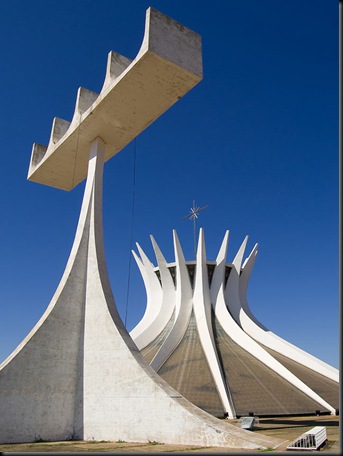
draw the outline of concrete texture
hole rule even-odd
[[[48,308],[33,330],[0,368],[0,443],[56,440],[78,439],[89,440],[162,441],[166,443],[229,447],[264,448],[278,445],[276,440],[256,436],[216,419],[194,406],[164,382],[146,362],[125,329],[116,308],[108,279],[103,249],[102,216],[102,178],[105,150],[105,143],[98,137],[91,145],[88,175],[75,241],[62,279]]]
[[[68,190],[87,177],[82,205],[74,242],[62,279],[47,309],[32,331],[0,367],[0,443],[63,440],[73,439],[90,440],[160,441],[165,443],[254,449],[278,446],[277,440],[251,434],[214,418],[195,406],[164,382],[147,363],[125,329],[116,308],[107,274],[103,243],[102,212],[102,179],[104,162],[116,153],[200,80],[202,76],[200,40],[199,36],[153,9],[147,11],[146,31],[141,49],[133,63],[118,55],[110,54],[104,86],[99,96],[85,89],[79,89],[74,116],[70,123],[55,118],[48,147],[34,145],[29,172],[30,180]]]
[[[25,452],[79,452],[81,453],[90,452],[133,453],[162,453],[166,452],[175,454],[200,453],[210,454],[225,453],[242,453],[261,452],[258,450],[252,450],[237,448],[229,450],[223,447],[205,447],[190,445],[186,445],[166,444],[163,442],[152,441],[148,442],[125,442],[122,440],[117,442],[103,441],[94,441],[90,442],[80,441],[48,442],[42,442],[30,444],[0,444],[0,452],[6,453]],[[334,416],[322,416],[318,417],[280,417],[259,419],[258,425],[254,425],[252,432],[258,434],[277,438],[280,443],[272,452],[281,452],[291,454],[286,448],[292,441],[303,433],[318,425],[326,427],[328,440],[325,446],[320,449],[327,453],[342,454],[342,449],[340,445],[339,418]],[[239,423],[234,420],[235,426]]]
[[[33,146],[28,176],[29,180],[65,190],[71,190],[87,176],[89,145],[97,136],[101,137],[105,144],[105,162],[121,150],[157,118],[173,105],[202,79],[202,66],[201,39],[199,35],[150,7],[146,15],[145,32],[142,45],[136,57],[132,62],[128,59],[114,52],[109,53],[105,80],[100,95],[81,87],[78,92],[74,115],[71,122],[60,119],[54,119],[48,147],[37,144]]]
[[[175,230],[174,239],[175,263],[167,263],[153,239],[153,245],[158,263],[156,268],[138,245],[139,255],[133,254],[142,273],[147,292],[149,321],[144,317],[132,331],[131,335],[152,367],[172,386],[196,405],[217,416],[233,418],[252,412],[262,415],[285,415],[314,413],[318,410],[323,413],[335,414],[339,404],[338,370],[332,367],[274,335],[255,319],[248,306],[246,295],[248,283],[257,252],[257,244],[242,266],[248,236],[244,240],[232,263],[226,263],[229,232],[226,232],[215,262],[207,262],[203,229],[200,230],[196,261],[186,263]],[[174,287],[170,286],[171,277],[175,277]],[[164,302],[168,304],[167,308],[163,307]]]

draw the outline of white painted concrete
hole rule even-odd
[[[112,52],[109,54],[104,84],[99,95],[85,89],[79,89],[74,116],[69,126],[67,120],[54,122],[51,135],[54,139],[47,147],[37,144],[33,145],[31,160],[28,175],[29,180],[65,190],[70,190],[87,177],[89,145],[94,138],[98,136],[102,138],[105,144],[105,162],[121,150],[149,125],[183,96],[202,79],[202,66],[201,39],[199,35],[150,7],[146,14],[145,32],[141,48],[133,61]],[[59,127],[63,121],[63,135]]]
[[[202,229],[200,229],[196,262],[196,269],[193,300],[194,313],[200,341],[206,359],[215,383],[223,407],[229,418],[235,418],[234,404],[228,391],[216,348],[214,338],[212,326],[212,309],[210,295],[207,266],[204,234]]]
[[[174,301],[176,317],[173,327],[151,363],[152,367],[157,371],[174,351],[185,333],[193,308],[200,341],[209,367],[222,403],[230,418],[235,417],[235,410],[230,391],[224,380],[221,366],[215,346],[212,326],[211,305],[216,316],[224,331],[241,347],[265,365],[334,415],[336,409],[310,388],[266,351],[255,339],[254,335],[259,334],[259,341],[267,345],[263,326],[258,326],[248,315],[252,315],[247,305],[246,295],[248,282],[257,250],[257,244],[242,269],[242,263],[248,237],[246,236],[231,265],[226,263],[226,259],[229,231],[226,232],[218,255],[210,287],[208,280],[207,263],[203,230],[200,229],[194,285],[192,290],[185,260],[175,230],[174,234],[174,244],[176,263],[176,300],[174,295],[169,297],[170,288],[165,290],[162,283],[163,299]],[[311,363],[312,356],[303,351],[307,365]],[[225,286],[225,269],[229,265],[231,270]],[[270,345],[272,349],[278,346],[274,339]],[[283,352],[290,357],[291,350],[287,351],[284,345]],[[254,332],[250,333],[247,329],[252,327],[254,325]]]
[[[154,276],[149,280],[150,276],[145,271],[145,265],[149,271],[151,266],[141,261],[134,251],[132,252],[142,275],[147,293],[147,301],[146,310],[142,318],[129,334],[135,341],[137,347],[141,350],[151,343],[161,332],[169,322],[172,317],[176,300],[176,292],[173,280],[167,266],[167,263],[152,235],[151,239],[158,264],[158,268],[162,284],[162,288],[154,271]],[[140,246],[141,257],[147,258]],[[153,304],[156,298],[156,305]]]
[[[280,337],[262,325],[252,313],[247,300],[247,289],[248,283],[257,254],[257,244],[242,267],[239,286],[239,297],[238,306],[234,308],[229,308],[238,324],[242,327],[244,331],[257,341],[279,353],[319,373],[324,376],[333,380],[339,383],[339,370],[331,366]]]
[[[105,150],[105,143],[98,137],[91,145],[89,169],[81,211],[75,239],[63,277],[51,302],[43,316],[27,337],[0,367],[0,443],[27,442],[37,440],[64,440],[74,438],[88,440],[158,441],[168,443],[247,448],[251,449],[264,448],[278,445],[275,440],[254,435],[216,419],[197,408],[164,382],[146,362],[124,327],[115,305],[107,273],[103,245],[102,214],[102,178]]]
[[[104,162],[114,155],[202,79],[201,43],[198,35],[151,8],[147,11],[145,35],[140,51],[133,62],[115,53],[109,53],[105,82],[99,95],[84,88],[79,89],[73,118],[70,123],[61,119],[54,120],[48,147],[34,144],[29,171],[30,180],[66,190],[70,190],[87,176],[84,197],[73,247],[60,283],[46,311],[27,337],[0,367],[0,442],[19,442],[39,440],[94,439],[137,441],[157,440],[162,442],[251,449],[275,447],[275,439],[258,436],[221,422],[197,408],[169,386],[147,364],[127,332],[117,312],[108,278],[103,245],[102,220],[102,176]],[[152,363],[156,369],[164,362],[181,339],[187,326],[193,305],[192,289],[181,247],[174,231],[174,241],[177,270],[177,284],[174,295],[169,283],[170,296],[164,301],[161,286],[142,249],[140,264],[146,275],[146,284],[152,284],[150,294],[158,304],[150,306],[159,314],[165,301],[170,311],[170,302],[175,301],[175,320],[173,328]],[[213,346],[213,335],[210,331],[210,305],[208,284],[204,279],[206,256],[200,246],[196,283],[195,310],[197,324],[207,333],[200,339],[205,346]],[[218,382],[220,378],[215,352],[210,350],[209,363]],[[141,333],[146,332],[154,321],[150,320]],[[226,408],[230,411],[230,400],[228,395]]]
[[[159,369],[175,349],[182,339],[187,329],[191,314],[193,302],[192,299],[193,293],[184,257],[178,237],[175,230],[173,231],[174,243],[174,248],[176,264],[176,282],[175,305],[175,319],[172,327],[166,338],[162,344],[159,350],[154,357],[150,364],[155,371],[158,371]]]
[[[136,245],[141,257],[141,260],[134,251],[132,252],[138,266],[142,275],[147,293],[147,303],[145,312],[142,318],[137,325],[131,332],[130,336],[135,339],[137,346],[140,350],[149,344],[158,335],[159,325],[156,324],[157,317],[161,314],[162,308],[163,292],[158,278],[154,271],[154,268],[141,248],[138,243]]]
[[[246,237],[237,253],[233,262],[231,271],[224,292],[218,294],[218,299],[215,304],[215,312],[218,319],[223,328],[237,344],[249,352],[263,363],[298,389],[321,405],[334,415],[335,413],[335,408],[329,404],[296,376],[286,368],[273,357],[263,348],[246,332],[242,329],[235,319],[241,310],[241,305],[239,293],[239,282],[240,278],[241,264],[247,241]]]
[[[141,49],[133,63],[114,53],[110,54],[103,88],[99,96],[85,89],[79,89],[74,116],[71,123],[55,118],[48,147],[34,144],[29,171],[30,180],[68,190],[87,177],[79,221],[72,249],[61,281],[46,311],[27,337],[0,366],[0,443],[78,439],[142,441],[154,440],[167,443],[246,448],[252,449],[275,447],[277,443],[274,439],[256,436],[216,419],[197,408],[164,382],[146,362],[124,327],[115,305],[107,273],[103,242],[102,215],[102,179],[104,163],[182,96],[202,78],[201,47],[200,36],[151,8],[147,11],[145,35]],[[175,237],[176,254],[179,271],[176,304],[179,321],[184,308],[184,299],[191,302],[192,289],[185,279],[187,272],[180,245]],[[147,278],[146,283],[153,283],[155,293],[157,285],[152,269],[141,250]],[[158,300],[160,294],[156,292],[153,297]]]

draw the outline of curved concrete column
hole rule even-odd
[[[159,314],[156,318],[156,331],[160,332],[165,327],[172,317],[174,310],[175,306],[176,294],[176,288],[172,277],[166,261],[153,236],[150,236],[155,254],[161,279],[163,295],[161,309]]]
[[[133,253],[142,275],[146,290],[147,296],[147,308],[142,320],[137,325],[130,333],[140,351],[151,343],[159,334],[168,323],[172,316],[175,304],[175,286],[166,262],[154,238],[151,236],[153,246],[158,264],[162,284],[162,288],[156,274],[153,269],[150,262],[145,255],[144,265],[133,251]],[[145,316],[148,312],[148,306],[151,310],[149,318],[145,319]],[[152,270],[153,276],[146,271],[145,267]],[[158,305],[154,305],[155,300]]]
[[[218,294],[217,300],[215,304],[215,314],[224,331],[232,338],[232,340],[282,377],[314,400],[325,408],[330,411],[331,414],[335,414],[335,409],[281,364],[276,360],[253,339],[246,333],[239,326],[228,311],[226,305],[222,286]]]
[[[90,206],[93,191],[95,174],[98,162],[96,157],[90,156],[89,173],[85,188],[81,211],[74,241],[64,273],[48,307],[36,325],[8,358],[0,365],[0,442],[10,442],[33,441],[40,439],[51,440],[70,439],[76,437],[83,438],[83,412],[82,393],[84,360],[82,346],[84,338],[84,325],[85,313],[84,302],[86,298],[87,260],[91,211]]]
[[[216,259],[216,265],[213,273],[211,285],[210,290],[210,297],[214,313],[216,316],[216,305],[219,293],[222,292],[221,289],[224,283],[225,277],[225,272],[227,251],[229,238],[229,232],[228,229],[225,233],[221,246]],[[229,417],[235,418],[236,414],[231,392],[228,384],[226,384],[227,396],[230,405],[231,413]]]
[[[335,409],[291,372],[280,363],[258,344],[239,324],[243,311],[239,294],[239,273],[243,255],[246,246],[247,236],[241,246],[235,258],[226,286],[224,293],[219,292],[217,301],[215,307],[216,314],[219,321],[223,328],[232,339],[240,346],[248,351],[282,377],[298,388],[305,394],[313,399],[332,413],[330,414],[336,414]]]
[[[174,250],[176,266],[176,317],[178,318],[179,314],[183,311],[183,307],[185,307],[185,303],[189,305],[192,301],[193,293],[188,271],[183,253],[177,234],[176,230],[173,230]]]
[[[174,323],[169,333],[150,364],[154,370],[158,371],[163,364],[168,358],[180,342],[185,333],[188,326],[192,310],[192,291],[189,276],[181,246],[175,230],[173,230],[174,246],[176,265],[176,285],[175,308],[175,318]]]
[[[257,252],[257,243],[248,258],[241,267],[243,257],[248,237],[245,238],[231,265],[226,264],[226,257],[229,233],[226,232],[219,252],[216,261],[212,276],[211,286],[209,286],[208,265],[206,258],[204,234],[202,228],[200,231],[197,255],[193,297],[187,269],[180,245],[174,231],[174,244],[176,260],[176,280],[177,284],[175,305],[177,315],[173,330],[164,341],[164,351],[163,356],[157,352],[154,369],[158,369],[170,356],[181,340],[189,323],[189,318],[193,307],[198,335],[218,393],[230,418],[235,416],[235,409],[231,393],[226,383],[222,365],[218,357],[216,342],[213,331],[211,308],[212,303],[217,320],[226,334],[238,345],[274,372],[334,415],[335,408],[322,398],[282,364],[264,348],[263,343],[265,339],[261,340],[261,344],[245,331],[241,326],[241,321],[250,311],[246,299],[246,294],[248,282]],[[229,276],[225,287],[226,273],[227,266],[231,266]],[[171,283],[171,276],[164,263],[165,273]],[[182,296],[187,299],[183,305]],[[252,313],[249,317],[252,322]]]
[[[210,297],[204,236],[203,229],[200,229],[197,253],[196,262],[196,272],[193,299],[194,312],[197,325],[198,333],[201,345],[215,383],[217,390],[225,411],[230,418],[234,418],[235,414],[232,402],[229,399],[229,394],[222,369],[219,361],[214,339],[212,324],[212,309]]]
[[[212,280],[211,293],[212,302],[216,317],[224,331],[234,342],[268,366],[268,367],[275,368],[276,361],[251,338],[241,329],[228,310],[224,295],[225,284],[224,284],[227,246],[228,242],[229,232],[227,231],[225,235],[216,261],[218,266],[215,268]],[[234,268],[234,266],[231,270],[230,276]],[[235,277],[237,283],[237,274]],[[235,266],[238,267],[237,261]]]
[[[239,283],[239,294],[242,308],[252,321],[254,321],[261,329],[268,330],[261,322],[259,322],[253,314],[248,304],[247,297],[247,291],[248,285],[253,268],[257,257],[258,251],[258,243],[256,243],[248,257],[245,260],[242,266],[242,268]]]
[[[99,137],[92,143],[87,181],[75,239],[63,277],[49,306],[35,327],[9,358],[0,367],[0,442],[5,443],[44,440],[64,440],[68,439],[141,441],[154,440],[169,443],[248,448],[252,449],[274,447],[279,443],[274,439],[256,436],[219,421],[196,407],[167,385],[146,362],[129,336],[117,312],[107,274],[103,245],[101,196],[102,192],[102,171],[104,159],[104,144]]]
[[[172,277],[167,265],[167,263],[157,243],[152,235],[150,237],[151,239],[156,258],[160,274],[162,285],[162,289],[167,293],[165,294],[172,297],[168,302],[164,309],[170,316],[166,318],[166,322],[168,322],[173,312],[174,308],[175,300],[174,302],[176,292],[175,290],[176,288]]]
[[[239,323],[243,330],[254,339],[269,348],[307,367],[339,383],[339,371],[333,367],[324,362],[283,339],[272,332],[262,325],[255,317],[252,313],[247,300],[247,287],[256,257],[258,251],[257,249],[258,245],[256,244],[243,266],[239,282],[239,293],[241,308],[238,313],[235,314],[239,316]]]
[[[220,288],[224,282],[225,278],[225,272],[227,251],[229,238],[229,229],[225,233],[221,246],[216,259],[216,265],[213,273],[210,291],[210,296],[212,304],[215,303],[219,292]]]
[[[229,310],[235,321],[239,324],[240,313],[241,309],[239,298],[231,298],[231,294],[238,289],[238,285],[239,279],[243,257],[248,240],[248,236],[246,236],[241,245],[232,263],[232,267],[230,272],[225,290],[225,299]]]
[[[147,297],[147,303],[145,312],[142,318],[132,331],[130,332],[130,336],[134,339],[137,346],[140,350],[149,344],[159,333],[151,332],[151,328],[156,325],[156,317],[160,314],[162,306],[163,293],[161,285],[154,271],[153,266],[137,242],[136,244],[141,257],[141,260],[133,250],[132,253],[140,270],[145,286]]]
[[[102,220],[102,175],[104,162],[120,151],[134,138],[202,79],[201,42],[200,36],[150,7],[146,15],[146,26],[142,47],[133,62],[111,55],[103,88],[99,95],[83,89],[79,90],[75,112],[71,123],[59,119],[55,120],[48,148],[34,143],[28,175],[29,180],[69,191],[87,177],[83,202],[74,244],[62,279],[52,300],[43,316],[28,336],[0,367],[0,442],[13,442],[72,439],[145,441],[152,440],[169,443],[258,449],[277,446],[275,439],[256,436],[215,419],[191,404],[165,383],[148,365],[127,332],[117,312],[108,278],[103,247]]]

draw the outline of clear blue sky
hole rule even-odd
[[[202,35],[204,80],[136,139],[136,185],[133,236],[155,264],[149,235],[153,234],[168,261],[174,261],[172,231],[176,228],[187,260],[193,259],[193,227],[191,221],[180,219],[189,212],[193,200],[209,207],[200,214],[198,227],[204,227],[208,260],[215,259],[226,229],[230,230],[228,261],[232,261],[245,235],[249,235],[247,255],[258,241],[260,248],[248,289],[248,299],[255,316],[275,333],[336,367],[339,361],[338,226],[338,4],[335,0],[214,0],[210,1],[188,0],[82,0],[36,1],[1,0],[0,4],[1,88],[0,128],[1,136],[0,199],[0,361],[5,359],[36,323],[48,305],[62,275],[72,243],[80,209],[84,182],[70,193],[29,182],[26,178],[33,142],[48,144],[52,121],[55,116],[71,121],[78,86],[100,92],[104,77],[108,51],[113,50],[130,58],[135,58],[142,41],[146,8],[152,6]],[[105,165],[104,186],[104,232],[109,274],[118,309],[124,320],[128,294],[128,330],[143,316],[146,297],[142,280],[133,258],[131,264],[131,280],[128,288],[134,147],[132,143]]]

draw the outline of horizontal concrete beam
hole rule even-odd
[[[146,15],[145,32],[141,48],[133,61],[113,52],[109,52],[105,82],[99,95],[86,89],[79,88],[74,115],[71,122],[55,118],[48,147],[37,144],[33,145],[28,175],[28,180],[65,190],[71,190],[87,177],[88,158],[90,143],[98,136],[105,142],[105,162],[111,158],[128,144],[148,126],[198,83],[202,78],[201,36],[152,8],[148,8]]]

